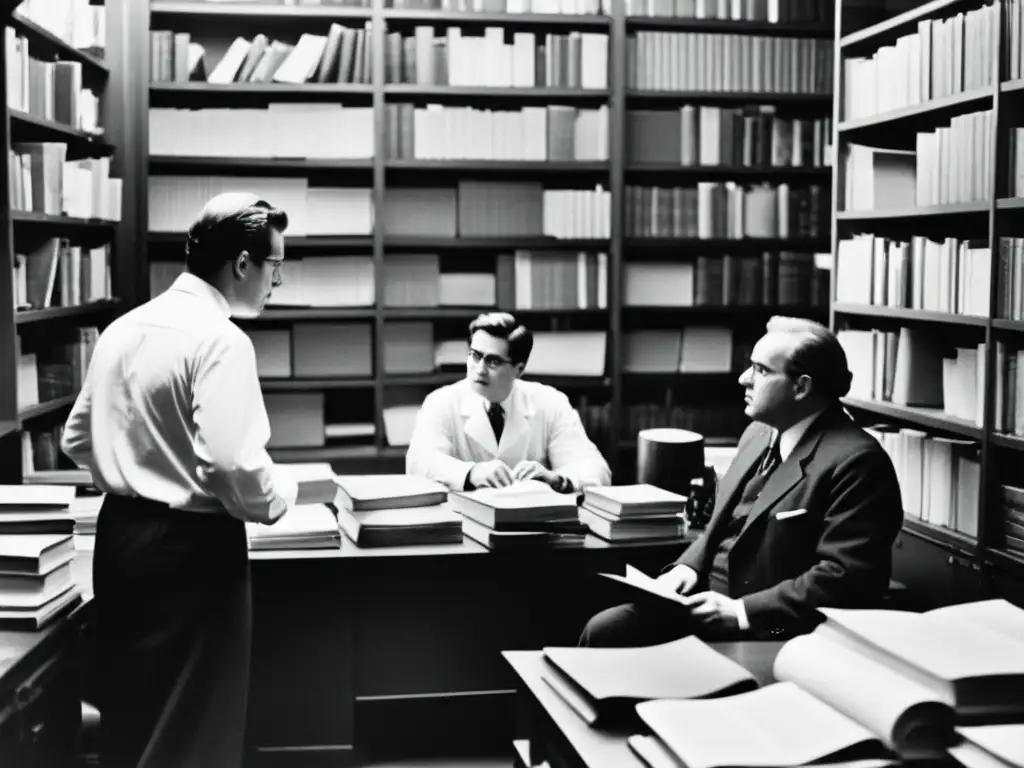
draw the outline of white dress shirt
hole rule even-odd
[[[167,291],[112,322],[97,341],[85,382],[66,424],[61,443],[62,450],[81,467],[89,469],[99,490],[122,495],[135,495],[194,512],[225,511],[242,520],[272,522],[296,502],[296,482],[276,469],[266,450],[270,428],[259,383],[254,348],[248,336],[231,322],[228,302],[216,288],[192,274],[183,273]]]

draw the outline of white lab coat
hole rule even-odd
[[[522,460],[533,460],[568,478],[577,490],[592,485],[610,485],[611,475],[607,462],[586,434],[579,417],[566,396],[555,388],[535,382],[517,380],[511,394],[500,444],[496,444],[494,432],[487,415],[483,398],[474,392],[466,379],[434,391],[427,396],[418,415],[406,458],[406,473],[432,478],[455,490],[462,490],[472,464],[499,458],[511,468]]]

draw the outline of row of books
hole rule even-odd
[[[625,417],[621,426],[621,438],[628,441],[635,440],[640,431],[653,428],[668,427],[683,429],[708,435],[739,437],[750,422],[743,412],[742,403],[742,392],[737,382],[734,390],[724,390],[726,402],[712,402],[693,404],[692,397],[682,396],[683,404],[676,404],[673,399],[674,393],[669,384],[664,401],[659,403],[651,402],[628,403],[623,409]]]
[[[773,682],[761,685],[751,672],[695,636],[653,646],[637,648],[545,647],[542,656],[541,678],[587,726],[629,732],[628,744],[646,766],[682,765],[721,768],[734,765],[842,764],[850,760],[866,765],[889,765],[904,761],[948,761],[951,755],[964,765],[1016,768],[1024,764],[1024,706],[1015,692],[1024,681],[1024,611],[1004,599],[993,599],[955,605],[921,613],[879,609],[821,608],[823,623],[810,633],[786,641],[771,666]],[[658,603],[662,610],[674,612],[682,627],[691,621],[692,600],[664,589],[646,574],[627,567],[627,575],[605,574],[638,600]]]
[[[757,21],[782,24],[797,23],[816,23],[831,24],[834,13],[832,5],[811,0],[716,0],[626,0],[625,14],[630,17],[714,19],[741,21]]]
[[[627,237],[670,237],[716,239],[768,238],[773,239],[804,238],[820,238],[828,233],[829,192],[823,185],[793,186],[785,183],[776,185],[764,184],[747,186],[733,182],[700,182],[696,185],[668,187],[625,185],[625,232]]]
[[[15,337],[15,350],[17,362],[16,384],[17,404],[20,411],[38,404],[76,394],[81,388],[99,333],[96,327],[89,326],[69,329],[59,336],[49,336],[44,344],[32,349],[23,349],[21,335]]]
[[[18,15],[35,23],[76,49],[101,54],[106,46],[106,6],[92,4],[87,0],[21,0],[16,9]]]
[[[1024,437],[1024,351],[1004,341],[996,341],[996,399],[993,416],[993,428],[997,431]],[[979,365],[985,365],[982,360]]]
[[[831,164],[831,118],[793,118],[779,116],[771,106],[736,108],[686,105],[675,110],[626,110],[626,157],[629,164],[677,164],[683,166],[717,166],[742,168],[822,167]]]
[[[730,327],[708,326],[688,326],[680,330],[651,330],[629,331],[624,334],[624,352],[623,370],[627,373],[728,373],[737,369],[733,341],[733,331]]]
[[[67,160],[67,144],[53,142],[39,143],[17,142],[8,153],[9,170],[10,206],[14,210],[117,221],[121,218],[122,179],[110,177],[110,157]]]
[[[989,162],[975,160],[992,156],[992,110],[952,117],[949,127],[938,128],[933,132],[917,132],[915,151],[880,150],[852,143],[845,158],[844,195],[844,211],[868,211],[984,201],[991,198],[991,170]]]
[[[542,14],[593,15],[610,13],[607,0],[386,0],[385,7],[400,10],[429,10],[472,13]]]
[[[829,40],[712,33],[640,31],[626,38],[627,86],[639,90],[827,94],[832,92],[833,41]]]
[[[385,82],[476,87],[547,87],[601,89],[608,88],[608,34],[580,32],[536,34],[532,32],[516,31],[510,33],[500,26],[486,27],[482,35],[468,33],[456,26],[448,26],[443,33],[425,25],[415,27],[412,35],[396,32],[387,32],[384,58]]]
[[[991,85],[995,76],[992,59],[999,27],[999,4],[995,3],[945,18],[926,18],[917,22],[917,31],[900,37],[892,44],[880,46],[871,56],[843,57],[844,94],[843,117],[848,120],[867,117],[963,92],[968,92]],[[1017,68],[1009,68],[1013,78],[1019,77],[1019,42],[1012,40],[1011,45],[1017,52]]]
[[[258,107],[183,109],[156,107],[149,110],[149,155],[154,156],[227,157],[309,159],[368,159],[373,157],[375,147],[373,111],[372,107],[350,107],[335,103],[295,103],[285,102]]]
[[[1018,555],[1024,555],[1024,489],[1011,485],[1000,485],[1000,502],[1002,517],[999,522],[1004,546],[1010,551]]]
[[[919,235],[907,241],[862,234],[839,242],[836,261],[836,302],[895,307],[988,317],[990,305],[991,251],[987,246],[973,241],[950,238],[935,242]]]
[[[754,306],[781,307],[785,306],[828,307],[829,271],[817,266],[815,256],[809,253],[789,252],[766,252],[759,256],[697,256],[694,261],[674,262],[653,262],[627,261],[624,266],[623,307]]]
[[[48,238],[26,253],[14,253],[13,283],[15,307],[20,310],[75,306],[111,297],[110,245],[106,244],[90,248],[70,244],[67,240]]]
[[[497,110],[458,106],[398,104],[385,105],[386,127],[385,146],[388,158],[409,159],[468,159],[536,161],[608,161],[608,106],[591,109],[560,105]]]
[[[853,374],[849,396],[853,398],[890,402],[898,405],[936,409],[952,417],[980,427],[984,422],[984,399],[977,396],[984,391],[985,363],[985,346],[983,342],[974,347],[955,346],[936,333],[904,327],[897,332],[874,330],[841,330],[836,334],[847,356],[848,366]]]
[[[6,95],[8,108],[28,114],[40,119],[53,121],[75,129],[93,133],[101,133],[98,123],[99,109],[98,96],[82,85],[82,63],[73,61],[45,61],[32,57],[29,39],[19,35],[10,27],[5,27]]]
[[[999,260],[998,273],[1001,277],[997,289],[996,303],[999,316],[1011,320],[1024,320],[1024,238],[1003,237],[999,239]]]
[[[978,535],[980,479],[979,447],[974,441],[954,439],[929,435],[919,430],[882,425],[867,429],[885,449],[891,458],[898,477],[905,515],[933,525],[948,528],[973,537]]]

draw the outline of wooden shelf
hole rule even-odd
[[[1002,448],[1024,452],[1024,437],[1009,434],[997,433],[990,434],[991,443]]]
[[[607,174],[610,167],[608,161],[533,161],[511,160],[431,160],[409,159],[388,159],[385,164],[386,169],[390,171],[417,172],[455,172],[520,173],[535,175],[576,174]]]
[[[83,65],[82,70],[86,81],[93,77],[105,77],[110,73],[107,67],[101,59],[89,52],[77,49],[44,28],[20,14],[12,12],[8,23],[16,32],[27,38],[33,57],[44,60],[56,58],[62,60],[79,62]]]
[[[379,467],[382,460],[398,461],[404,459],[406,449],[402,447],[400,455],[390,448],[379,449],[371,445],[344,445],[301,448],[270,447],[268,450],[274,460],[284,463],[330,461],[347,462],[358,462],[360,467],[368,469]]]
[[[12,421],[0,420],[0,438],[1,438],[18,431],[18,425],[16,421]]]
[[[11,220],[17,224],[22,224],[36,226],[46,226],[82,229],[104,229],[113,227],[117,222],[97,219],[84,219],[55,214],[48,214],[36,212],[22,211],[11,211]]]
[[[397,100],[430,100],[463,101],[468,99],[479,100],[495,100],[525,102],[595,102],[606,101],[609,97],[609,91],[605,89],[560,88],[550,87],[479,87],[407,84],[386,84],[384,88],[385,97]]]
[[[371,19],[372,9],[368,7],[362,8],[338,6],[270,5],[263,3],[246,3],[180,2],[153,0],[150,4],[150,15],[162,17],[174,16],[181,17],[233,17],[239,19],[250,19],[279,21],[283,19],[322,19],[331,20],[354,19]]]
[[[397,320],[402,319],[439,320],[453,319],[458,320],[471,320],[481,313],[503,311],[500,307],[387,307],[382,310],[383,319]],[[562,315],[599,317],[607,315],[608,309],[588,308],[577,308],[537,308],[525,309],[517,308],[508,310],[518,317],[525,316],[541,316]]]
[[[994,328],[1003,331],[1022,333],[1024,333],[1024,321],[1003,319],[993,319],[992,324]]]
[[[9,109],[12,139],[21,142],[58,142],[68,144],[68,159],[78,159],[90,157],[103,157],[112,154],[114,150],[113,146],[103,140],[102,135],[94,135],[51,120],[43,119],[19,110]]]
[[[652,313],[680,315],[686,316],[688,321],[703,318],[720,321],[724,319],[747,319],[754,322],[762,322],[770,316],[777,314],[792,314],[808,317],[827,317],[828,307],[796,306],[736,305],[707,304],[688,306],[644,306],[622,305],[621,312],[646,316]]]
[[[668,32],[692,32],[749,35],[761,37],[792,37],[825,39],[832,40],[835,35],[831,24],[793,23],[773,23],[765,21],[755,21],[687,18],[681,17],[651,17],[639,16],[626,16],[625,23],[628,30],[658,30]]]
[[[1006,550],[995,548],[989,548],[985,554],[985,559],[994,565],[1012,570],[1019,573],[1024,571],[1024,555],[1019,554]]]
[[[518,27],[538,27],[575,29],[608,28],[610,24],[610,17],[604,15],[513,13],[492,13],[459,11],[413,10],[385,8],[383,14],[385,21],[414,24],[443,24],[476,25]]]
[[[257,318],[246,318],[243,322],[290,321],[315,320],[368,320],[374,318],[375,312],[373,308],[355,308],[351,307],[331,308],[313,308],[307,307],[285,308],[276,307],[267,309]]]
[[[285,242],[287,252],[317,250],[349,250],[370,251],[373,246],[373,238],[369,236],[290,236],[286,234]],[[157,232],[149,234],[147,238],[149,244],[163,247],[172,246],[184,247],[186,239],[186,233]],[[183,251],[179,258],[183,262]]]
[[[371,388],[375,385],[373,378],[359,377],[361,378],[335,378],[313,379],[260,379],[262,391],[309,391],[326,390]]]
[[[70,395],[43,402],[27,408],[19,412],[19,421],[23,423],[28,420],[34,419],[69,407],[75,402],[77,395]]]
[[[837,303],[833,305],[834,313],[852,317],[869,317],[911,323],[931,323],[935,324],[969,326],[983,328],[987,325],[988,321],[987,317],[965,315],[904,308],[870,305],[863,305],[847,303]]]
[[[977,547],[977,542],[975,538],[946,527],[932,524],[905,514],[903,526],[904,530],[924,539],[961,554],[971,555]]]
[[[976,440],[982,440],[982,430],[972,422],[955,418],[936,408],[924,408],[895,405],[891,403],[856,399],[847,397],[842,399],[843,404],[851,408],[872,413],[895,421],[913,424],[926,429],[944,432]]]
[[[871,52],[884,45],[893,42],[904,34],[915,32],[919,21],[931,18],[939,18],[954,11],[957,6],[969,4],[963,0],[933,0],[917,7],[855,32],[844,36],[840,40],[841,53],[845,56],[857,55]]]
[[[630,89],[626,93],[627,101],[709,104],[737,104],[742,105],[759,104],[800,105],[827,108],[832,106],[832,94],[775,93],[746,92],[730,91],[661,91]]]
[[[55,321],[91,319],[98,315],[111,312],[118,307],[119,303],[116,299],[110,300],[106,299],[69,307],[58,307],[42,309],[17,311],[15,315],[15,323],[19,326]]]
[[[221,171],[235,173],[242,171],[258,173],[269,172],[273,173],[292,172],[307,173],[313,171],[373,171],[373,159],[312,159],[217,157],[193,156],[151,156],[149,160],[149,173],[188,172],[200,171],[211,172]]]
[[[653,251],[666,251],[672,253],[689,252],[695,255],[711,250],[746,251],[806,251],[810,252],[829,251],[830,244],[827,238],[816,239],[804,238],[718,238],[628,237],[624,239],[623,258],[629,260],[632,251],[640,251],[645,258]]]
[[[730,180],[734,179],[743,181],[769,179],[798,179],[810,182],[817,181],[830,183],[831,167],[803,167],[781,166],[745,167],[720,165],[716,166],[691,166],[671,164],[633,164],[627,165],[625,172],[629,175],[671,175],[673,179],[694,181],[705,180]]]
[[[263,105],[278,102],[325,101],[347,103],[354,102],[369,104],[373,96],[373,86],[369,84],[329,83],[324,84],[240,83],[214,84],[203,82],[160,82],[149,84],[150,107],[184,107],[188,108]]]
[[[837,224],[853,225],[860,223],[889,225],[907,223],[929,223],[933,221],[944,226],[959,226],[968,221],[973,220],[987,225],[991,204],[987,201],[939,205],[865,211],[839,211],[836,215]],[[960,237],[967,237],[966,233],[960,233]]]
[[[858,118],[841,122],[838,127],[841,137],[851,142],[875,147],[911,150],[915,149],[917,133],[928,128],[942,126],[952,117],[980,109],[991,108],[995,88],[989,87],[964,93],[960,93],[868,117]]]
[[[447,238],[404,236],[384,236],[384,249],[416,249],[498,251],[506,252],[512,250],[550,250],[601,251],[608,249],[609,241],[605,239],[565,240],[548,237],[495,237]]]

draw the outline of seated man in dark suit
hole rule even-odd
[[[639,646],[668,642],[692,631],[708,639],[780,639],[809,631],[821,620],[817,607],[878,607],[886,591],[891,571],[891,548],[904,518],[900,490],[891,459],[877,441],[852,422],[838,400],[848,392],[851,378],[844,352],[835,336],[821,324],[802,319],[773,317],[752,352],[750,366],[739,378],[745,392],[746,414],[754,421],[741,437],[735,457],[719,487],[714,513],[702,535],[658,578],[673,590],[693,596],[690,614],[666,603],[624,604],[605,610],[590,619],[579,642],[584,646]]]

